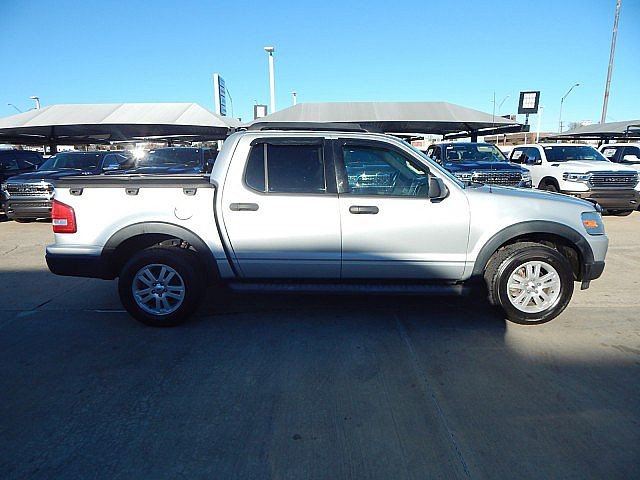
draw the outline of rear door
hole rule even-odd
[[[231,162],[223,190],[222,205],[224,223],[237,265],[245,278],[339,278],[341,241],[339,207],[332,156],[323,138],[287,138],[279,137],[241,141],[234,154],[239,158],[247,158],[247,162]]]
[[[342,278],[416,279],[459,279],[463,275],[467,252],[470,215],[468,201],[461,189],[452,189],[448,198],[433,202],[428,198],[429,168],[410,154],[385,142],[365,140],[337,140],[335,146],[342,229]]]

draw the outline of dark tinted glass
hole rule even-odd
[[[19,167],[17,159],[12,157],[4,156],[0,158],[0,169],[3,170],[17,170]]]
[[[321,145],[274,145],[268,144],[267,149],[268,192],[320,193],[325,191],[324,165]]]
[[[426,169],[415,165],[397,152],[380,148],[353,146],[343,146],[343,156],[351,194],[362,195],[415,196],[428,196],[428,180]]]
[[[546,157],[549,162],[560,162],[573,160],[592,161],[607,161],[603,155],[594,148],[590,146],[572,145],[564,145],[562,146],[545,146],[544,149]]]
[[[190,148],[170,147],[151,150],[138,162],[138,166],[200,166],[202,151],[198,148]]]
[[[468,161],[479,162],[477,161],[496,162],[504,162],[508,160],[506,158],[498,148],[491,144],[462,144],[445,145],[446,162]]]
[[[252,148],[246,167],[245,174],[245,181],[248,186],[256,190],[264,192],[265,188],[264,161],[264,144],[258,144]]]
[[[42,170],[53,169],[68,169],[91,170],[95,169],[100,165],[103,154],[99,153],[67,153],[63,152],[49,158],[41,167]]]

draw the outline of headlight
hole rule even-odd
[[[0,189],[4,195],[8,197],[9,196],[7,188],[7,184],[6,182],[2,182],[4,183],[0,184]]]
[[[532,179],[531,176],[530,172],[527,171],[522,173],[522,181],[526,183],[527,182],[531,182]]]
[[[602,235],[605,233],[604,226],[600,213],[596,212],[584,212],[581,216],[583,225],[586,231],[591,235]]]
[[[580,182],[587,183],[590,179],[592,174],[590,173],[565,173],[567,172],[563,173],[563,180],[573,182]]]

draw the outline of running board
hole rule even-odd
[[[374,294],[389,295],[442,295],[467,296],[471,288],[461,284],[405,284],[333,283],[318,283],[284,282],[280,283],[270,282],[259,283],[255,282],[232,282],[227,285],[232,291],[244,293],[300,293],[346,295]]]

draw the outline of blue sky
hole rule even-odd
[[[0,117],[13,114],[12,102],[24,111],[33,105],[29,95],[40,95],[43,105],[62,103],[149,102],[197,102],[213,110],[212,73],[221,73],[233,98],[235,115],[250,120],[254,101],[269,104],[268,65],[264,45],[275,45],[277,109],[291,106],[291,90],[298,91],[298,101],[447,101],[490,112],[494,90],[498,102],[508,95],[500,113],[515,113],[519,90],[542,90],[543,129],[557,129],[560,98],[576,81],[581,84],[565,101],[563,121],[600,120],[616,0],[516,1],[323,1],[319,2],[163,1],[0,0]],[[640,119],[640,60],[640,1],[623,0],[607,120]]]

